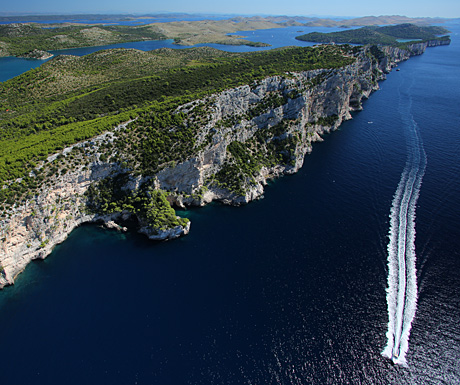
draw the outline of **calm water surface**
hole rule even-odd
[[[242,31],[235,34],[243,37],[248,40],[256,42],[265,42],[270,44],[270,47],[259,47],[235,46],[216,44],[198,44],[197,47],[204,46],[208,46],[230,52],[238,52],[259,51],[286,46],[310,46],[316,43],[304,42],[295,39],[295,37],[305,33],[316,31],[330,31],[340,30],[337,28],[288,27],[254,31]],[[148,51],[160,48],[184,49],[190,47],[175,45],[172,39],[166,40],[157,40],[123,43],[100,46],[71,49],[66,49],[49,51],[55,55],[71,55],[82,56],[90,54],[103,49],[120,48],[130,48],[144,51]],[[26,71],[37,67],[49,60],[40,60],[26,59],[10,57],[0,58],[0,81],[2,82],[19,75]]]
[[[86,225],[78,229],[44,261],[32,263],[18,278],[15,285],[0,292],[0,329],[2,333],[2,384],[326,384],[452,384],[460,382],[460,244],[458,192],[460,188],[460,44],[456,33],[450,46],[427,49],[427,53],[401,64],[399,72],[393,71],[350,122],[315,145],[299,174],[278,179],[267,187],[264,199],[237,209],[216,204],[182,213],[192,220],[191,234],[174,242],[154,243],[135,233],[120,234]],[[385,345],[388,318],[386,299],[389,216],[392,200],[406,161],[405,121],[398,109],[402,94],[412,98],[411,111],[424,143],[427,166],[417,206],[416,228],[417,276],[419,288],[418,306],[409,341],[408,367],[393,366],[380,354]]]

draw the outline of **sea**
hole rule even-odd
[[[364,103],[364,109],[316,144],[299,173],[269,182],[263,198],[238,208],[217,204],[177,212],[192,220],[190,235],[168,242],[153,242],[133,231],[120,233],[93,225],[81,225],[43,261],[32,262],[17,278],[15,285],[0,291],[1,384],[197,384],[297,385],[322,384],[460,384],[460,24],[450,24],[452,45],[428,48],[425,53],[400,64]],[[246,33],[250,39],[281,45],[306,45],[294,39],[297,31],[309,32],[306,28],[294,27]],[[5,57],[0,62],[2,82],[40,63]],[[164,41],[151,44],[170,46]]]

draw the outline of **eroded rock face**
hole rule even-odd
[[[14,278],[32,259],[45,258],[56,244],[63,242],[71,231],[82,223],[92,221],[96,216],[86,214],[84,210],[85,202],[83,195],[91,183],[107,176],[113,172],[113,168],[109,165],[99,165],[95,164],[90,168],[81,168],[54,179],[52,186],[44,188],[36,198],[28,201],[25,205],[17,208],[15,213],[9,221],[2,224],[1,228],[0,261],[3,272],[0,276],[0,286],[14,282]]]
[[[384,71],[389,71],[395,62],[409,58],[410,52],[385,47],[386,56],[378,61],[366,52],[361,54],[355,63],[340,69],[328,70],[317,70],[271,77],[253,84],[231,89],[207,98],[207,119],[197,134],[197,141],[200,149],[194,156],[179,164],[171,165],[152,176],[131,178],[124,188],[130,190],[137,188],[147,179],[153,178],[155,187],[172,192],[168,199],[173,204],[183,207],[187,205],[204,205],[214,200],[233,205],[245,204],[260,197],[268,180],[282,175],[295,173],[303,164],[305,154],[311,152],[311,142],[321,140],[321,134],[337,128],[343,121],[351,118],[351,111],[362,109],[361,102],[378,88],[378,80],[384,79]],[[86,203],[84,194],[91,184],[104,178],[122,171],[117,165],[100,162],[97,156],[88,167],[82,166],[53,179],[51,186],[43,187],[39,195],[16,208],[11,218],[0,224],[0,287],[14,282],[14,277],[21,272],[31,260],[46,257],[55,245],[63,241],[74,228],[85,222],[97,221],[110,222],[109,226],[118,228],[116,222],[123,213],[102,217],[86,213],[85,208]],[[244,142],[250,141],[259,130],[273,127],[287,120],[286,129],[277,138],[298,137],[290,164],[261,167],[242,195],[206,182],[220,171],[229,157],[227,148],[233,141]],[[189,222],[185,227],[180,226],[165,230],[142,226],[140,231],[153,240],[172,239],[188,233],[191,227]],[[272,94],[285,98],[283,103],[255,115],[250,112]],[[194,101],[178,108],[180,112],[190,113],[200,101]],[[104,141],[113,138],[111,132],[102,135]],[[97,144],[99,139],[95,138],[91,141]],[[232,124],[221,124],[224,120]]]
[[[148,226],[141,227],[138,233],[145,234],[149,239],[158,241],[171,240],[180,237],[180,236],[188,234],[190,230],[191,222],[188,222],[185,227],[181,226],[176,226],[170,229],[153,229]]]
[[[355,63],[344,68],[332,70],[318,70],[272,77],[263,80],[252,86],[247,85],[226,91],[205,100],[190,102],[177,110],[189,115],[200,102],[209,106],[206,124],[202,126],[198,138],[198,145],[204,144],[204,148],[200,153],[184,162],[164,169],[156,175],[157,187],[176,193],[170,201],[179,206],[190,205],[203,205],[213,200],[235,205],[245,204],[261,196],[268,180],[282,175],[295,173],[303,164],[305,154],[311,151],[311,142],[321,140],[321,134],[336,129],[343,121],[351,118],[351,112],[362,108],[361,101],[368,98],[371,92],[379,88],[377,81],[386,77],[377,61],[364,54]],[[219,187],[206,185],[206,181],[212,178],[222,168],[229,156],[227,149],[230,144],[235,141],[244,143],[251,140],[258,131],[278,125],[283,122],[290,122],[281,136],[283,138],[295,136],[300,138],[294,150],[295,158],[287,165],[280,164],[270,167],[262,167],[254,179],[255,183],[247,186],[245,195],[237,195]],[[285,103],[251,118],[249,112],[272,93],[285,98]],[[222,121],[232,118],[237,122],[230,125],[222,125]],[[211,142],[206,145],[206,137],[212,136]],[[199,194],[204,186],[207,192]]]

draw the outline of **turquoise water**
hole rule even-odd
[[[397,39],[396,38],[397,42],[403,43],[405,42],[416,41],[420,41],[423,39]]]
[[[83,56],[100,50],[114,48],[132,48],[147,51],[165,47],[172,48],[183,48],[173,44],[173,40],[153,40],[151,41],[147,41],[115,44],[102,46],[88,47],[83,48],[49,51],[55,55],[70,55]],[[25,59],[13,57],[0,58],[0,81],[5,81],[21,74],[29,70],[37,67],[51,59],[43,60]]]
[[[129,48],[136,49],[144,51],[148,51],[160,48],[183,48],[173,44],[172,38],[167,40],[156,40],[135,42],[114,44],[109,45],[89,47],[72,49],[65,49],[61,50],[49,51],[55,55],[69,55],[82,56],[105,49],[120,48]]]
[[[185,212],[192,220],[191,234],[173,242],[154,243],[135,233],[121,234],[86,225],[74,231],[46,260],[33,263],[18,278],[15,285],[0,292],[0,329],[2,333],[2,384],[282,384],[452,384],[460,382],[460,331],[457,324],[460,316],[460,241],[458,225],[460,221],[460,118],[458,105],[460,85],[460,43],[455,33],[450,46],[431,48],[423,55],[400,64],[400,72],[393,71],[353,118],[313,147],[300,173],[279,179],[268,186],[263,199],[237,209],[216,204]],[[412,117],[422,138],[427,161],[416,209],[415,242],[418,297],[406,358],[408,367],[394,366],[381,353],[387,343],[388,313],[386,297],[387,275],[387,247],[390,224],[390,209],[409,154],[407,111]],[[459,25],[451,27],[458,34]]]
[[[46,61],[31,59],[25,59],[13,57],[4,57],[0,59],[0,81],[5,81],[21,74],[31,69],[38,67]]]

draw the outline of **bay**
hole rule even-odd
[[[242,36],[248,40],[256,42],[267,42],[271,47],[261,47],[237,46],[217,44],[198,44],[192,47],[198,47],[209,46],[218,49],[230,52],[239,52],[260,51],[287,46],[311,46],[317,43],[304,42],[294,39],[301,34],[316,31],[322,32],[327,31],[331,32],[340,29],[338,28],[296,27],[287,27],[253,31],[241,31],[232,35],[237,35]],[[49,51],[54,55],[67,55],[84,56],[105,49],[113,49],[117,48],[136,49],[144,51],[149,51],[161,48],[182,49],[190,48],[190,46],[182,46],[174,44],[172,39],[165,40],[156,40],[122,43],[99,46]],[[43,60],[26,59],[13,57],[2,57],[0,60],[0,82],[5,81],[21,74],[29,70],[37,67],[51,59]]]

